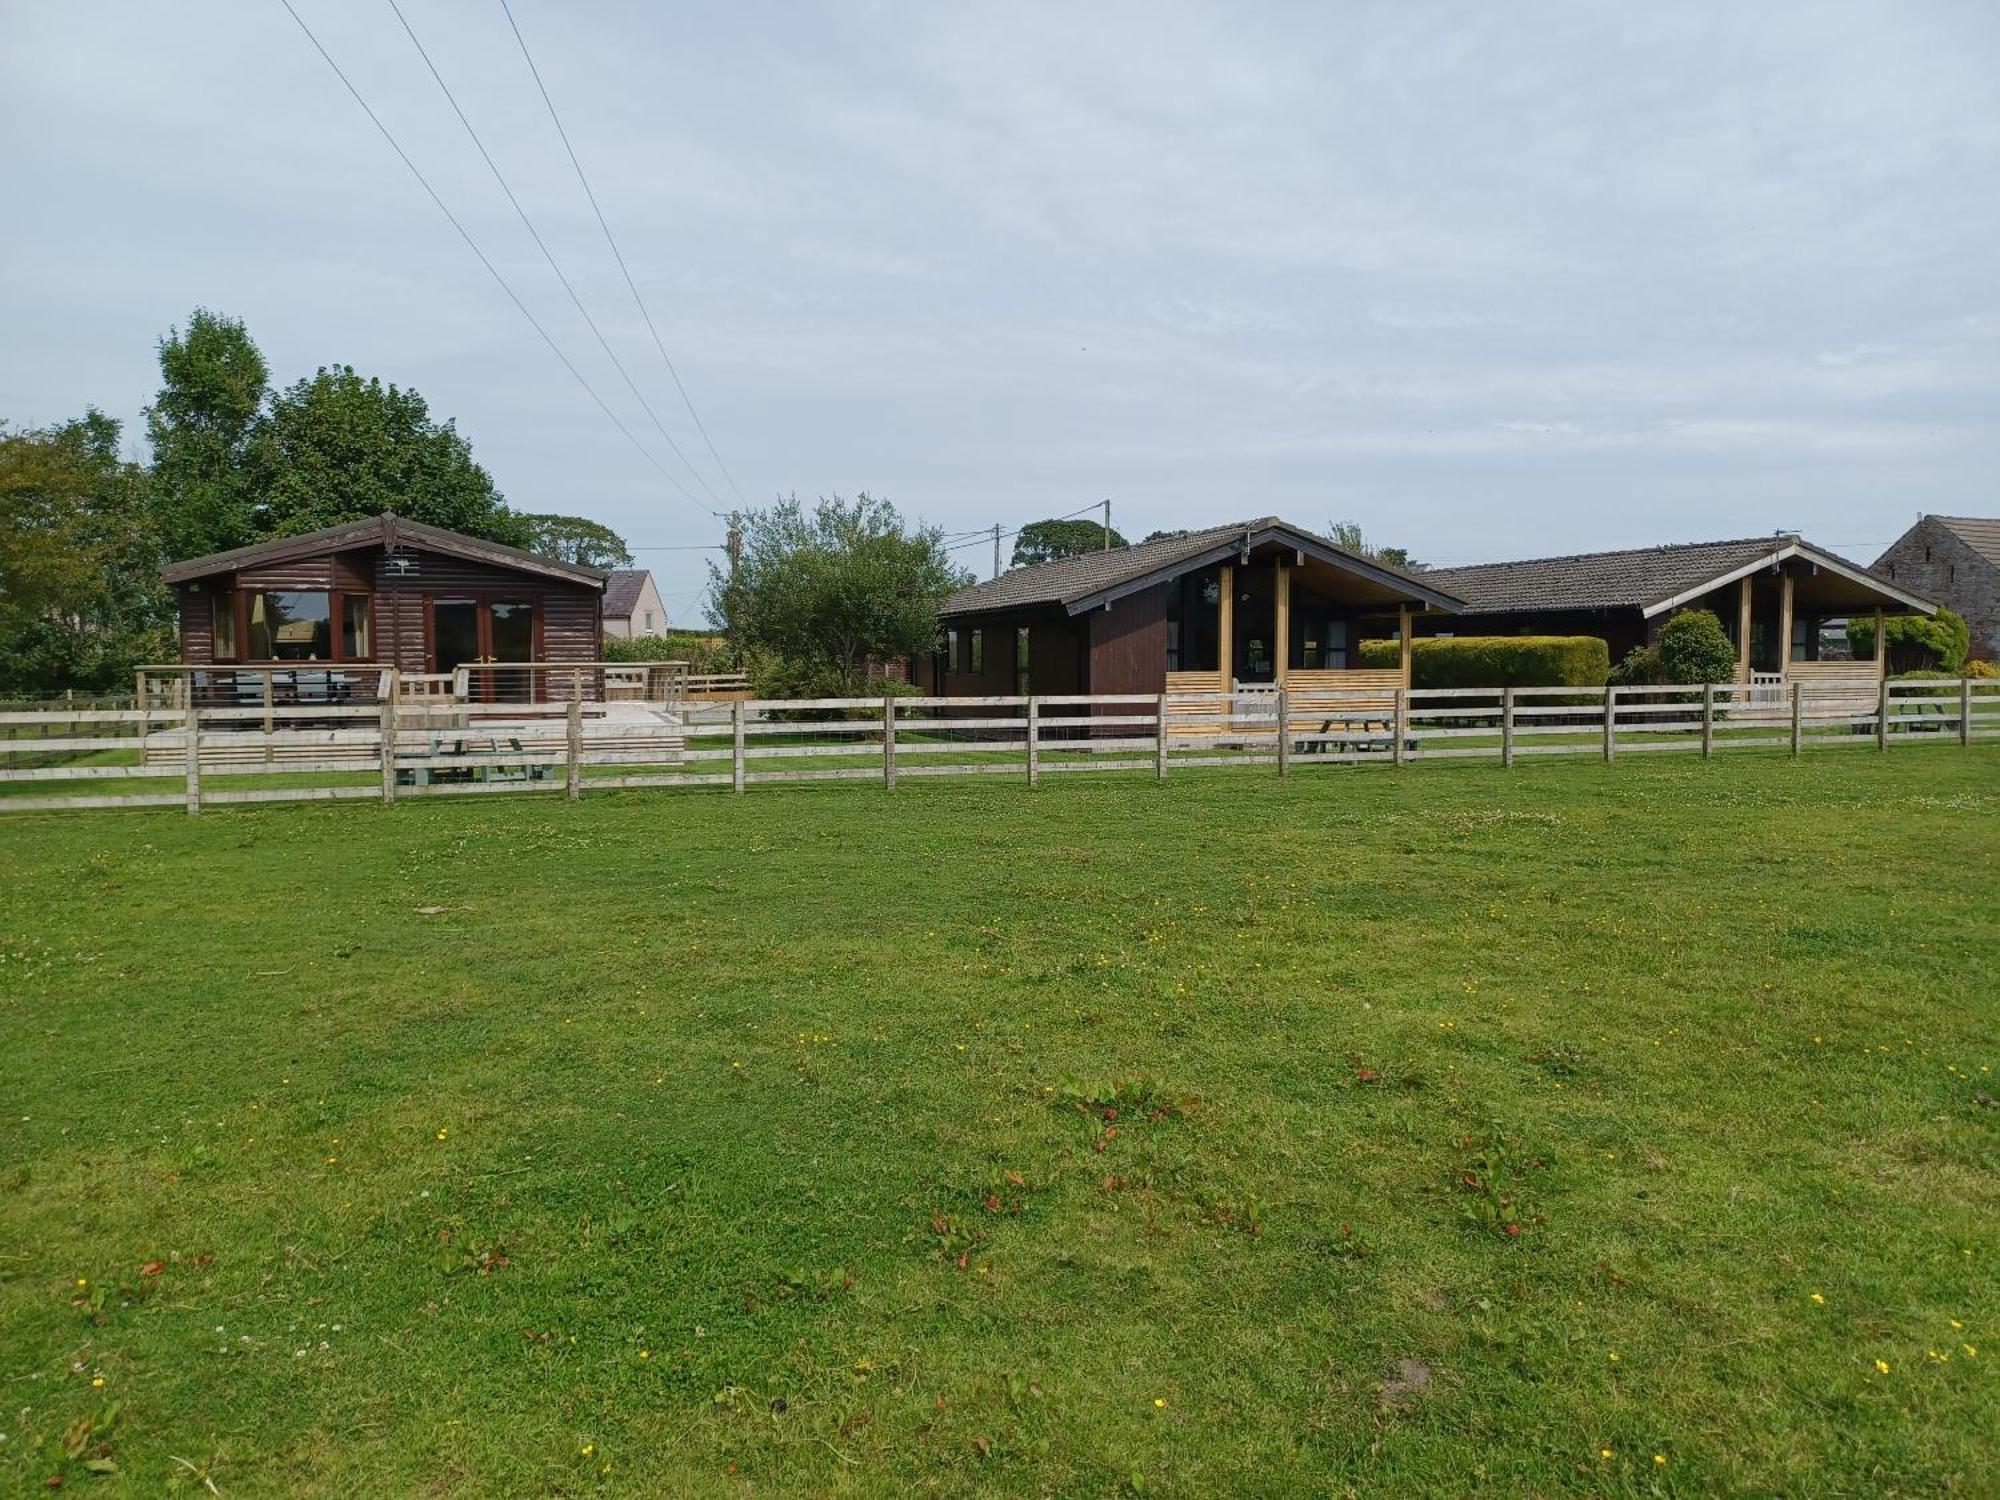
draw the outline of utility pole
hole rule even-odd
[[[1103,550],[1107,552],[1111,549],[1111,501],[1107,498],[1102,502],[1103,510]]]
[[[1001,525],[997,521],[993,527],[993,577],[997,579],[1001,571]]]
[[[731,512],[729,518],[729,529],[727,539],[727,547],[731,577],[735,574],[739,565],[742,545],[742,534],[740,524],[740,512]]]

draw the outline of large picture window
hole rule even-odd
[[[325,591],[287,591],[255,591],[246,596],[249,657],[254,660],[332,660],[332,636],[331,595]]]

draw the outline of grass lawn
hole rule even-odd
[[[0,844],[0,1490],[85,1493],[526,1494],[1989,1494],[2000,1454],[2000,1109],[2000,747],[1895,752],[1441,766],[1054,778],[1037,790],[995,781],[593,796],[6,817]]]

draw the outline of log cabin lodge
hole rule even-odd
[[[1354,554],[1304,529],[1269,516],[1018,569],[951,595],[940,609],[944,649],[914,662],[912,678],[926,691],[945,696],[1189,693],[1284,683],[1293,693],[1408,687],[1412,639],[1451,635],[1590,635],[1605,638],[1614,664],[1635,646],[1652,643],[1664,621],[1682,609],[1711,609],[1738,650],[1738,683],[1873,681],[1885,668],[1879,647],[1871,661],[1850,660],[1844,630],[1849,618],[1873,613],[1878,625],[1886,613],[1934,613],[1935,606],[1855,564],[1791,535],[1651,547],[1506,563],[1406,571]],[[1398,668],[1362,666],[1361,645],[1378,639],[1403,642]]]

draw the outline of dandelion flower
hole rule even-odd
[[[594,1443],[588,1443],[583,1444],[580,1451],[582,1456],[589,1457],[594,1454]]]
[[[1875,1367],[1878,1373],[1887,1376],[1891,1371],[1891,1366],[1885,1361],[1878,1358],[1875,1361]]]
[[[1613,1450],[1607,1447],[1599,1449],[1599,1457],[1607,1461],[1613,1457]]]
[[[1666,1456],[1662,1453],[1657,1453],[1653,1455],[1653,1461],[1655,1465],[1664,1466],[1667,1462]]]
[[[80,1277],[76,1279],[76,1286],[79,1288],[85,1288],[88,1284],[87,1278]]]
[[[1618,1363],[1620,1357],[1616,1350],[1609,1351],[1609,1361],[1612,1363]]]
[[[441,1127],[436,1133],[437,1140],[442,1141],[446,1140],[447,1136],[447,1130]]]
[[[102,1388],[105,1384],[105,1379],[101,1374],[93,1377],[91,1384],[93,1388]]]
[[[1822,1306],[1825,1305],[1825,1299],[1822,1293],[1816,1291],[1811,1294],[1811,1301],[1816,1305]]]
[[[1154,1402],[1155,1408],[1164,1408],[1167,1404],[1164,1398],[1155,1398]]]

